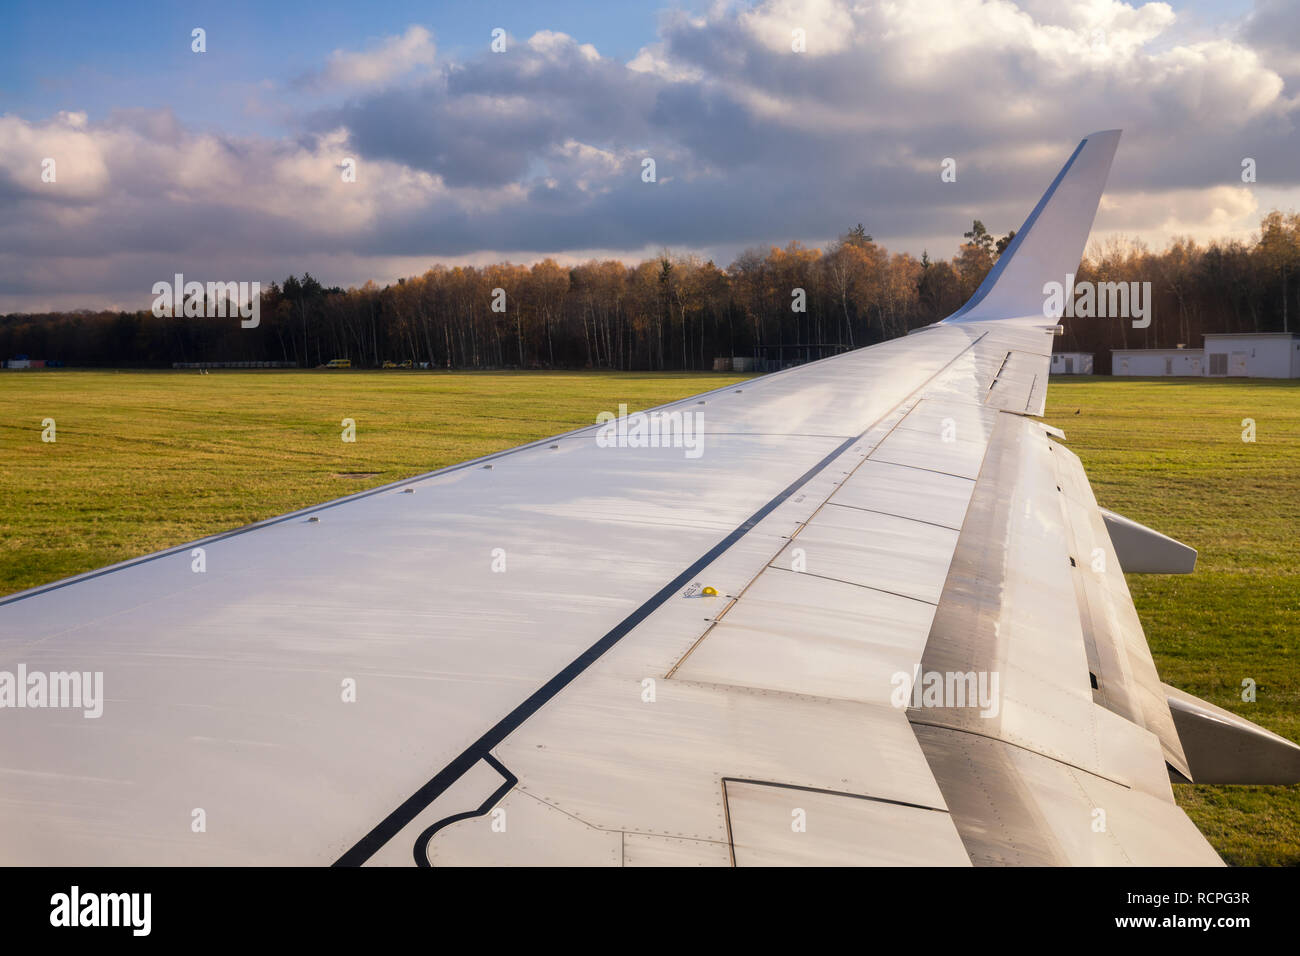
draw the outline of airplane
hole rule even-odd
[[[1044,313],[1044,285],[1076,272],[1121,133],[1113,129],[1084,137],[969,302],[951,316],[912,334],[569,432],[0,599],[0,673],[11,675],[0,746],[0,863],[56,865],[1154,865],[1220,865],[1220,857],[1174,801],[1172,782],[1293,783],[1300,781],[1300,746],[1160,681],[1123,574],[1190,572],[1193,549],[1101,507],[1063,432],[1043,421],[1056,317]],[[102,675],[97,709],[41,706],[94,686]]]

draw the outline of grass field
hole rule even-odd
[[[37,372],[0,374],[0,594],[5,594],[590,423],[601,409],[648,407],[735,381],[741,377],[705,374],[269,372]],[[1296,540],[1300,506],[1300,382],[1060,378],[1052,381],[1047,420],[1066,429],[1071,447],[1082,457],[1100,503],[1190,544],[1201,551],[1196,575],[1133,577],[1128,580],[1163,679],[1289,737],[1300,740],[1300,560]],[[1179,786],[1178,800],[1227,861],[1236,864],[1300,864],[1300,788]],[[357,442],[340,442],[342,418],[356,420]],[[1257,681],[1258,701],[1240,701],[1242,679]],[[40,441],[44,418],[55,419],[57,442]],[[1257,441],[1241,441],[1243,418],[1255,419]]]

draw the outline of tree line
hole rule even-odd
[[[996,238],[976,219],[951,261],[890,252],[859,224],[823,250],[798,243],[746,250],[727,266],[667,252],[634,265],[611,259],[566,267],[548,258],[533,265],[437,266],[388,286],[325,287],[308,272],[261,290],[259,326],[243,329],[235,318],[155,317],[151,311],[79,311],[0,316],[0,356],[57,359],[70,366],[159,367],[196,362],[293,362],[306,368],[344,357],[360,368],[407,360],[433,368],[587,368],[641,370],[708,370],[718,356],[750,356],[775,346],[860,347],[898,336],[951,314],[972,294],[1015,235]],[[1256,238],[1199,243],[1179,238],[1157,253],[1137,241],[1117,239],[1091,247],[1077,274],[1078,281],[1152,283],[1152,323],[1140,331],[1120,319],[1067,319],[1059,349],[1096,352],[1103,372],[1109,348],[1198,346],[1203,332],[1274,331],[1300,326],[1296,290],[1300,261],[1300,214],[1268,213]]]

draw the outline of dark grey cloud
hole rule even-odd
[[[574,138],[587,143],[625,143],[644,140],[652,129],[647,117],[658,85],[650,78],[629,70],[621,62],[585,55],[579,44],[566,38],[548,42],[542,50],[516,43],[508,54],[485,54],[478,60],[446,66],[438,77],[413,88],[387,90],[351,100],[341,107],[319,111],[309,118],[308,125],[319,132],[342,126],[349,131],[351,144],[363,155],[390,160],[440,175],[451,186],[498,186],[525,176],[549,151]]]

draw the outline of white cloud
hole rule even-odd
[[[585,60],[592,62],[601,59],[597,50],[592,44],[580,44],[571,36],[565,33],[547,30],[537,32],[527,40],[527,44],[529,48],[546,56],[553,61],[575,50]]]
[[[10,114],[0,115],[0,185],[17,196],[40,197],[60,196],[70,201],[83,202],[103,196],[110,179],[101,143],[87,131],[88,118],[85,113],[61,112],[47,122],[32,124]],[[53,160],[54,183],[42,181],[43,164],[46,159]]]
[[[685,67],[670,63],[666,57],[664,45],[660,42],[643,47],[626,65],[630,71],[654,75],[670,82],[692,81],[697,82],[704,79],[704,71],[691,67]]]
[[[315,77],[311,85],[321,89],[346,88],[372,88],[381,86],[421,68],[426,70],[434,65],[436,49],[432,34],[422,26],[411,25],[401,36],[390,36],[365,51],[335,50],[321,73]]]
[[[802,30],[806,55],[815,57],[846,50],[852,45],[855,20],[847,4],[835,0],[773,0],[740,13],[739,18],[742,27],[768,49],[775,52],[793,53],[795,30]]]

